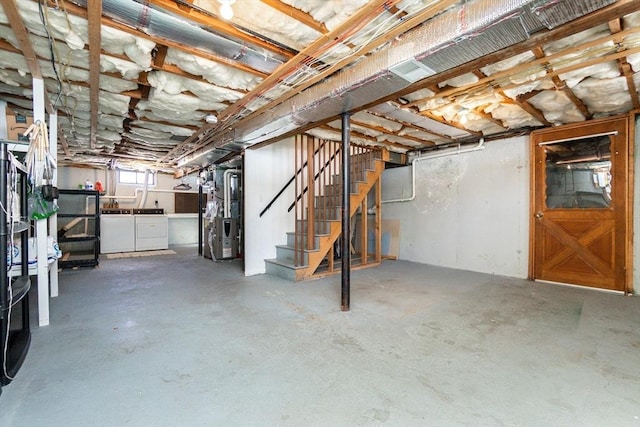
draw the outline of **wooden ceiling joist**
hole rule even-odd
[[[285,3],[279,0],[259,0],[262,2],[284,14],[313,29],[322,34],[326,34],[328,31],[324,23],[316,21],[311,15]]]
[[[263,78],[267,76],[266,73],[254,69],[237,61],[181,44],[174,41],[159,37],[149,35],[138,30],[116,21],[103,15],[102,20],[102,24],[110,27],[115,28],[132,35],[150,40],[158,45],[162,45],[184,51],[195,56],[210,60],[222,64],[230,66],[237,69]],[[87,19],[88,15],[87,10],[74,4],[65,2],[64,5],[65,11],[71,14]],[[56,0],[48,0],[49,7],[56,7]],[[5,1],[13,1],[11,0],[2,0]]]
[[[282,56],[288,59],[294,56],[292,52],[274,44],[252,35],[245,33],[224,20],[215,17],[211,14],[205,13],[199,9],[193,8],[188,12],[179,7],[175,1],[171,0],[146,0],[146,3],[150,4],[193,22],[200,24],[216,33],[253,45]],[[184,2],[183,5],[189,7]]]
[[[448,80],[462,75],[491,63],[497,62],[503,59],[512,57],[533,49],[539,45],[544,45],[548,43],[606,23],[617,18],[640,10],[640,3],[636,0],[619,0],[612,4],[572,21],[569,25],[563,25],[547,31],[543,31],[533,34],[525,41],[470,61],[460,66],[426,78],[410,85],[400,91],[378,99],[357,109],[359,111],[369,109],[384,102],[390,101],[425,88],[440,81]]]
[[[621,74],[625,77],[628,89],[628,91],[635,109],[640,109],[640,101],[637,88],[634,79],[634,74],[631,66],[628,62],[626,57],[618,59],[618,64]],[[623,30],[623,26],[622,19],[619,18],[608,22],[611,34],[620,36],[614,40],[621,46],[624,38],[620,35]]]
[[[447,98],[453,100],[458,96],[463,95],[467,96],[470,91],[497,85],[499,81],[509,81],[510,76],[520,73],[524,73],[529,69],[536,67],[545,66],[549,61],[561,58],[568,55],[574,55],[576,51],[584,51],[595,46],[599,46],[611,41],[616,37],[609,35],[575,46],[564,49],[552,55],[549,55],[488,76],[473,83],[454,88],[446,89],[440,92],[435,96],[426,97],[409,103],[405,107],[415,106],[435,98]],[[623,52],[615,52],[607,55],[603,55],[576,63],[567,66],[561,69],[552,70],[548,69],[546,75],[538,76],[530,82],[546,78],[552,78],[555,76],[577,70],[588,66],[613,60],[633,53],[640,52],[640,48],[634,48]],[[623,31],[624,36],[640,32],[640,28],[636,28]],[[468,73],[477,68],[470,69],[464,66],[458,69],[466,71],[456,73],[456,76]],[[500,86],[501,90],[518,87],[515,83]],[[417,90],[427,86],[424,83],[424,86],[420,85]],[[533,51],[537,47],[533,46],[529,50]]]
[[[90,110],[90,148],[94,150],[97,140],[97,133],[99,109],[100,77],[101,30],[102,6],[102,0],[88,0],[87,6],[88,14],[89,42],[89,56]]]
[[[42,79],[43,77],[39,62],[30,40],[28,32],[18,11],[15,0],[1,0],[2,7],[8,19],[10,25],[17,39],[28,66],[30,74],[35,78]],[[53,107],[49,99],[48,94],[45,89],[44,97],[45,101],[45,109],[49,114],[53,113]]]
[[[594,118],[591,113],[586,106],[582,100],[577,97],[571,88],[568,87],[565,82],[560,79],[559,75],[554,75],[550,77],[552,81],[557,90],[562,90],[568,98],[587,120]],[[537,59],[542,59],[546,57],[545,53],[542,47],[538,46],[532,50]],[[549,69],[550,65],[548,62],[544,63],[545,69]]]
[[[398,135],[398,133],[389,130],[383,127],[369,124],[360,121],[354,120],[352,117],[351,122],[354,125],[376,131],[384,134],[406,139],[420,144],[426,146],[433,145],[437,145],[432,141],[426,140],[410,135]]]
[[[220,119],[225,120],[239,113],[252,98],[258,96],[266,91],[276,82],[282,79],[310,58],[316,57],[321,49],[328,44],[334,43],[355,28],[361,25],[362,21],[368,17],[373,20],[370,16],[375,13],[379,14],[390,7],[394,7],[400,0],[391,0],[385,1],[377,0],[371,2],[335,29],[318,39],[281,67],[252,91],[248,95],[242,104],[238,103],[221,115]],[[349,55],[298,86],[293,90],[257,109],[242,120],[248,120],[270,110],[276,105],[285,101],[329,76],[355,60],[369,53],[403,33],[419,25],[456,2],[456,0],[442,0],[428,7],[410,19],[405,21],[392,30],[385,33],[384,37],[380,37],[371,41],[367,45],[360,48],[355,55]]]
[[[437,116],[428,111],[423,111],[418,113],[419,114],[430,119],[438,122],[442,124],[462,130],[472,135],[478,136],[482,136],[482,132],[473,131],[466,128],[459,123],[451,122],[443,118],[444,117]]]
[[[377,145],[386,145],[395,147],[400,149],[409,151],[419,148],[414,146],[406,145],[392,141],[384,140],[386,141],[378,141],[377,138],[373,137],[357,131],[351,129],[350,134],[355,137],[375,143]],[[319,126],[317,127],[319,128],[335,132],[340,132],[341,130],[339,127],[335,128],[327,124]]]
[[[542,91],[531,91],[531,92],[517,96],[515,100],[514,100],[517,105],[541,123],[545,126],[551,126],[552,124],[546,118],[543,113],[528,102],[529,99],[541,92]]]

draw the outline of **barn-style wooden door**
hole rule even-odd
[[[627,216],[630,208],[628,198],[628,117],[619,117],[542,130],[532,133],[532,155],[531,246],[530,276],[535,279],[622,291],[626,291],[627,243]]]

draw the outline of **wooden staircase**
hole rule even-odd
[[[266,272],[293,281],[300,281],[340,271],[334,269],[334,246],[341,236],[342,179],[339,165],[324,161],[328,158],[332,162],[339,161],[339,146],[330,150],[328,156],[325,149],[317,150],[318,141],[314,141],[315,146],[305,140],[300,144],[309,144],[303,157],[313,151],[317,154],[321,150],[320,159],[309,158],[307,163],[313,166],[307,172],[308,181],[297,185],[296,196],[296,210],[295,230],[287,234],[287,245],[276,245],[277,258],[266,260]],[[351,147],[350,168],[350,214],[352,218],[352,237],[354,229],[353,218],[359,208],[366,213],[369,193],[379,185],[388,151],[359,147]],[[361,249],[361,264],[378,265],[374,263],[368,263],[368,245],[365,237]],[[380,204],[375,203],[377,215],[380,215]],[[379,227],[375,227],[377,238],[379,242]],[[361,233],[367,234],[365,217],[365,225]],[[376,259],[379,264],[380,258],[379,253]],[[379,190],[377,193],[377,202],[379,202]],[[309,181],[315,184],[308,185]],[[339,262],[335,263],[339,267]]]

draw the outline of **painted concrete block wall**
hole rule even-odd
[[[280,196],[271,208],[260,218],[260,213],[294,174],[294,151],[293,139],[289,139],[255,150],[246,150],[245,155],[245,168],[244,172],[245,184],[245,276],[265,273],[265,259],[276,258],[276,244],[286,244],[286,232],[294,230],[294,218],[293,213],[287,213],[288,206],[293,202],[294,190],[292,184],[288,187],[284,194]]]
[[[413,201],[383,204],[383,219],[399,219],[401,224],[399,258],[422,263],[507,276],[525,278],[528,274],[529,184],[529,141],[527,136],[487,142],[485,150],[416,162],[416,196]],[[383,201],[411,196],[410,166],[386,170],[383,175]]]
[[[109,187],[115,184],[115,190],[112,194],[116,195],[121,208],[138,208],[142,198],[141,185],[117,184],[115,171],[111,171],[95,169],[68,167],[60,167],[58,171],[58,187],[65,189],[75,189],[89,180],[93,183],[100,181],[105,189],[109,194],[113,189]],[[155,208],[157,202],[157,207],[162,208],[170,214],[175,212],[175,205],[173,187],[181,183],[182,179],[174,179],[172,175],[164,174],[157,174],[157,180],[156,185],[150,188],[143,208]],[[197,193],[196,176],[192,175],[185,178],[185,182],[191,185],[193,193]],[[100,202],[107,202],[106,197]]]
[[[172,175],[158,173],[156,185],[150,188],[143,208],[155,208],[158,201],[157,207],[164,209],[169,216],[169,245],[196,245],[198,241],[198,225],[197,214],[175,214],[175,203],[173,187],[181,183],[183,179],[174,179]],[[95,169],[68,167],[59,167],[58,172],[58,187],[64,189],[76,189],[80,185],[84,185],[85,181],[89,180],[93,183],[100,181],[106,190],[111,190],[108,185],[115,185],[114,192],[121,208],[138,208],[142,198],[141,185],[116,184],[115,171],[109,172],[103,169]],[[183,180],[192,187],[192,192],[197,194],[196,175],[190,175]],[[100,205],[110,200],[106,198],[101,199]],[[113,179],[109,180],[110,174],[113,174]]]

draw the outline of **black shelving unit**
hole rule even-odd
[[[29,320],[29,307],[28,294],[31,286],[28,270],[28,236],[29,224],[26,219],[27,211],[27,178],[26,170],[21,164],[16,164],[17,181],[18,185],[17,191],[20,196],[20,214],[18,218],[13,217],[13,211],[8,203],[9,197],[7,189],[9,184],[10,162],[6,141],[0,141],[0,201],[3,207],[0,211],[0,258],[4,265],[0,272],[0,395],[3,387],[8,385],[15,376],[22,365],[30,345],[31,336]],[[19,241],[21,250],[21,265],[20,274],[16,276],[12,271],[13,257],[13,246]],[[10,240],[12,253],[8,252]]]
[[[70,189],[60,189],[58,201],[58,242],[63,255],[59,262],[60,268],[79,267],[94,267],[99,265],[100,241],[100,225],[99,192],[94,190]]]

